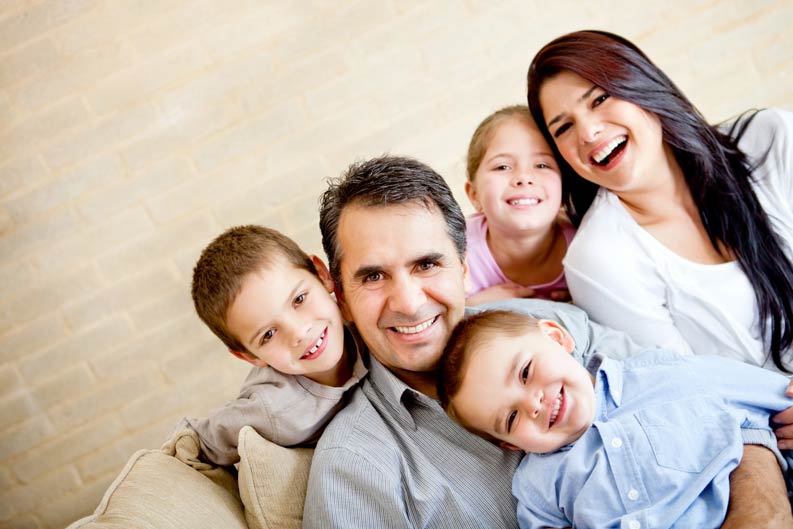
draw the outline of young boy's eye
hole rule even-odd
[[[529,376],[529,371],[531,363],[529,362],[523,369],[521,372],[520,379],[521,377],[521,381],[524,385],[527,381]]]
[[[262,335],[260,340],[259,345],[262,346],[272,339],[275,334],[275,329],[267,329]]]
[[[506,429],[507,433],[511,433],[515,419],[516,419],[517,414],[518,413],[514,410],[510,412],[510,413],[507,420],[507,424]]]
[[[307,296],[307,294],[306,293],[302,293],[297,296],[296,297],[293,302],[296,305],[301,305],[305,300]]]

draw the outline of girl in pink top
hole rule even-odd
[[[477,128],[468,149],[466,193],[477,212],[467,218],[467,259],[471,283],[466,304],[474,305],[511,297],[538,297],[557,300],[569,300],[569,295],[563,273],[562,260],[575,230],[561,211],[561,182],[560,171],[551,149],[536,126],[527,106],[517,105],[501,109],[487,117]]]

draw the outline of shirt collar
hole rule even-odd
[[[374,389],[381,397],[384,403],[392,409],[392,415],[406,428],[416,430],[417,427],[411,411],[415,405],[440,409],[438,402],[407,385],[382,364],[372,355],[370,356],[369,380]]]
[[[599,353],[595,353],[590,359],[586,367],[589,373],[595,378],[596,384],[596,394],[599,393],[598,388],[600,388],[604,395],[610,397],[616,406],[620,406],[623,393],[623,373],[621,363],[607,357]]]

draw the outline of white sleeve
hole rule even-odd
[[[745,133],[739,141],[739,147],[749,158],[750,163],[756,163],[762,161],[752,176],[759,182],[761,187],[767,186],[769,194],[778,194],[785,197],[787,206],[793,208],[793,113],[780,109],[770,108],[758,112],[753,118]]]
[[[630,232],[630,227],[620,226],[621,219],[613,217],[606,204],[596,217],[592,216],[582,225],[571,244],[564,262],[566,279],[574,304],[585,310],[595,322],[625,332],[640,346],[659,346],[684,354],[692,354],[691,348],[678,329],[668,308],[666,285],[660,276],[653,259],[645,253]],[[604,206],[602,199],[599,205]]]

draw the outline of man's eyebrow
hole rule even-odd
[[[586,100],[597,87],[597,85],[594,85],[586,91],[580,98],[578,98],[577,102],[581,102]],[[547,123],[547,127],[549,128],[555,123],[563,119],[566,115],[565,113],[561,113],[555,117]]]
[[[417,257],[413,259],[410,263],[412,266],[429,261],[440,262],[445,260],[445,254],[438,252],[432,252]]]
[[[353,274],[353,280],[359,281],[365,278],[374,273],[382,273],[383,270],[382,267],[374,265],[365,265],[358,268]]]

